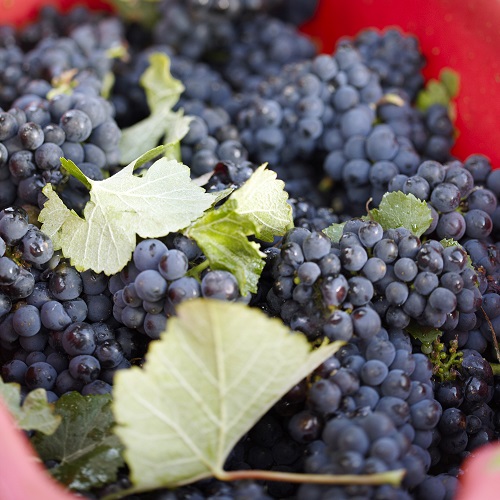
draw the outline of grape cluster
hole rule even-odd
[[[5,359],[1,371],[3,380],[18,382],[27,390],[46,388],[48,400],[53,400],[70,390],[81,390],[98,378],[101,369],[100,362],[106,367],[105,358],[99,353],[104,347],[98,343],[100,332],[112,332],[106,321],[110,318],[112,310],[111,300],[107,291],[107,277],[87,271],[79,273],[55,252],[50,238],[29,222],[27,213],[20,207],[3,209],[0,213],[0,245],[2,249],[0,260],[0,294],[1,298],[0,323],[0,339]]]
[[[0,208],[4,208],[16,203],[16,205],[30,205],[41,209],[45,200],[41,192],[43,187],[48,183],[61,192],[61,197],[69,207],[81,212],[88,199],[88,191],[81,182],[67,176],[61,166],[62,156],[74,162],[87,177],[97,180],[103,180],[103,172],[117,165],[119,157],[118,145],[121,133],[113,117],[113,109],[108,101],[99,96],[98,91],[90,86],[86,91],[75,91],[72,95],[60,94],[47,101],[42,95],[30,93],[19,97],[8,111],[0,111],[0,152],[1,158],[0,179]]]
[[[42,98],[51,90],[51,84],[61,79],[74,77],[74,87],[87,87],[86,81],[101,88],[103,77],[113,68],[113,50],[120,52],[124,38],[123,24],[117,18],[91,12],[83,8],[76,9],[65,17],[52,7],[46,7],[42,11],[38,22],[28,25],[18,33],[6,27],[0,32],[0,44],[2,55],[0,59],[0,106],[4,109],[9,109],[17,98],[36,89],[35,94],[43,93]]]
[[[491,217],[497,207],[497,199],[495,193],[487,188],[487,177],[485,186],[477,185],[473,175],[463,163],[456,161],[444,164],[434,161],[424,161],[418,168],[415,174],[410,176],[400,174],[391,179],[388,186],[388,191],[401,191],[407,194],[412,194],[419,199],[427,202],[432,211],[433,222],[427,233],[435,233],[438,239],[453,239],[460,242],[464,237],[468,239],[487,240],[493,228],[493,223]]]
[[[374,29],[365,29],[354,38],[353,42],[370,69],[374,71],[380,76],[381,84],[384,90],[389,92],[393,89],[403,89],[408,95],[409,99],[413,101],[419,91],[423,88],[424,82],[422,71],[425,64],[425,60],[420,50],[417,38],[410,35],[405,36],[397,29],[388,29],[381,32]]]
[[[425,327],[437,328],[447,331],[461,329],[481,305],[482,296],[477,286],[478,280],[476,272],[468,263],[467,253],[462,247],[454,245],[446,248],[435,239],[423,242],[404,228],[384,231],[378,222],[352,219],[344,225],[339,243],[334,246],[324,234],[302,228],[295,228],[285,235],[280,251],[270,254],[273,282],[267,294],[267,302],[270,309],[294,329],[302,331],[312,339],[323,335],[332,340],[349,340],[354,333],[362,337],[373,335],[381,320],[390,327],[406,328],[412,320]]]
[[[247,93],[257,88],[264,79],[279,76],[283,67],[288,64],[310,59],[316,55],[317,51],[311,40],[298,32],[295,27],[269,15],[260,15],[253,19],[242,21],[236,24],[236,31],[238,35],[234,42],[225,46],[224,50],[220,50],[212,57],[214,65],[220,72],[226,81],[236,90]]]
[[[186,2],[175,0],[163,0],[160,6],[160,17],[154,28],[154,39],[155,43],[170,45],[176,52],[193,60],[200,60],[208,57],[212,54],[225,53],[231,52],[231,44],[239,38],[239,32],[244,24],[241,20],[251,23],[253,17],[270,13],[290,23],[300,24],[312,15],[317,5],[317,1],[305,0],[268,0],[256,2],[252,0],[232,0],[225,2],[208,2],[197,0],[190,0]],[[288,55],[290,46],[279,45]],[[296,45],[296,41],[289,37],[291,44]]]
[[[491,407],[494,394],[494,380],[492,370],[488,362],[475,349],[463,349],[464,356],[461,366],[461,379],[436,385],[436,397],[443,408],[443,413],[435,432],[434,444],[431,453],[433,466],[438,472],[458,468],[462,460],[472,453],[480,446],[496,439],[494,419],[495,410]]]
[[[201,297],[232,301],[241,298],[237,280],[231,272],[220,270],[208,270],[199,282],[195,277],[187,275],[190,264],[202,260],[202,254],[195,242],[182,235],[177,235],[173,240],[170,248],[162,241],[155,239],[147,239],[138,243],[133,253],[133,258],[121,272],[111,278],[110,284],[113,295],[113,316],[119,323],[144,334],[156,340],[166,327],[168,317],[175,313],[175,306],[186,300]]]

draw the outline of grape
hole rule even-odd
[[[35,362],[29,366],[25,373],[25,380],[26,386],[30,389],[43,388],[41,389],[50,390],[55,386],[57,375],[56,370],[49,364],[45,362]]]
[[[28,150],[35,150],[43,144],[44,140],[44,136],[43,131],[41,126],[36,123],[30,121],[19,127],[18,134],[22,147]]]
[[[63,350],[70,356],[77,356],[81,355],[92,354],[96,347],[94,331],[90,324],[83,322],[75,322],[66,328],[63,333],[61,338]]]
[[[141,271],[136,277],[134,282],[137,295],[143,300],[154,302],[159,300],[166,295],[167,287],[167,283],[158,271],[151,269],[146,269],[145,271]]]
[[[437,185],[433,190],[431,194],[430,201],[435,209],[443,213],[450,212],[459,207],[461,195],[459,188],[453,184],[444,182]]]
[[[51,239],[35,227],[30,227],[21,240],[19,247],[22,252],[22,256],[25,261],[33,264],[39,266],[48,262],[53,257],[54,251]]]
[[[186,254],[178,249],[171,249],[162,255],[158,263],[158,268],[160,273],[166,280],[171,281],[181,278],[188,271],[189,263]]]
[[[30,305],[25,305],[17,308],[13,315],[12,322],[14,329],[19,336],[26,337],[30,337],[37,334],[40,330],[41,326],[40,314],[38,309],[34,306]]]
[[[75,299],[79,296],[83,288],[82,280],[78,272],[73,268],[63,263],[56,268],[50,278],[49,283],[49,289],[54,298],[65,301]]]
[[[155,239],[147,239],[138,243],[133,254],[133,261],[136,267],[139,271],[143,271],[147,269],[156,269],[159,264],[162,257],[167,252],[167,248],[165,244],[159,240]]]
[[[76,380],[85,384],[92,382],[98,378],[101,369],[99,361],[93,356],[85,354],[74,356],[70,361],[68,370],[70,375]]]
[[[465,234],[470,238],[475,238],[484,239],[488,237],[491,232],[493,227],[493,223],[489,214],[482,210],[478,209],[471,209],[464,216],[466,227]]]
[[[65,133],[67,140],[71,142],[82,142],[89,138],[92,132],[92,122],[87,114],[77,109],[73,109],[66,112],[61,116],[59,124]]]

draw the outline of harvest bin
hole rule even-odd
[[[456,102],[456,127],[459,132],[452,153],[462,161],[470,154],[480,153],[489,157],[494,168],[500,168],[500,148],[496,144],[498,120],[500,113],[500,59],[497,54],[500,43],[500,3],[490,0],[368,0],[321,0],[313,18],[302,27],[302,31],[311,36],[323,52],[331,53],[337,40],[343,36],[355,36],[362,28],[373,27],[378,28],[397,27],[418,37],[427,62],[424,72],[426,78],[437,78],[441,69],[446,67],[455,70],[460,75],[460,89]],[[79,497],[66,493],[46,475],[23,435],[15,430],[10,416],[0,400],[0,500],[26,500],[30,499],[55,500],[71,500]],[[79,3],[94,9],[111,9],[104,0],[89,0],[82,2],[71,0],[4,0],[0,12],[0,23],[21,26],[35,17],[41,6],[51,5],[66,11]],[[478,461],[474,466],[474,489],[471,493],[468,476],[459,495],[459,500],[488,499],[497,498],[497,486],[500,481],[500,472],[485,474],[488,464]],[[490,445],[483,455],[496,447]]]

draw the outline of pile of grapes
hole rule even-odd
[[[238,443],[225,464],[228,470],[257,469],[328,474],[366,474],[402,468],[407,470],[402,486],[333,486],[248,481],[229,484],[210,479],[172,490],[132,498],[181,499],[452,499],[464,460],[484,444],[497,440],[500,429],[500,381],[494,377],[496,332],[500,333],[500,174],[481,153],[459,161],[451,155],[455,133],[446,105],[435,104],[420,110],[414,102],[425,83],[421,72],[426,63],[415,37],[394,30],[361,32],[356,38],[340,40],[333,54],[318,54],[314,43],[296,28],[311,15],[312,2],[164,0],[159,3],[157,25],[151,30],[114,16],[77,8],[65,15],[45,7],[37,21],[17,31],[9,27],[0,28],[0,361],[2,380],[21,384],[23,394],[43,387],[51,403],[72,390],[84,395],[112,393],[114,373],[141,362],[151,341],[158,338],[180,302],[198,297],[240,302],[262,310],[305,335],[313,345],[325,339],[346,341],[341,350],[285,395]],[[241,294],[237,278],[228,271],[206,268],[197,280],[189,271],[206,260],[197,243],[180,233],[139,241],[128,264],[115,276],[76,270],[41,230],[38,216],[46,201],[42,188],[50,182],[67,206],[81,214],[90,196],[86,186],[61,168],[61,156],[73,161],[89,179],[100,180],[120,170],[120,131],[147,117],[150,111],[140,80],[153,51],[169,55],[172,74],[186,86],[177,107],[193,118],[180,146],[182,160],[210,193],[242,186],[263,161],[285,182],[296,226],[265,248],[266,262],[256,294]],[[361,217],[390,191],[402,191],[428,203],[433,222],[420,238],[404,227],[387,228]],[[98,499],[130,484],[126,469],[117,482],[83,495]],[[322,231],[334,223],[344,223],[335,243]]]

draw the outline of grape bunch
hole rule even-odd
[[[195,277],[187,275],[192,263],[200,263],[203,259],[202,253],[194,241],[182,235],[178,235],[172,238],[170,249],[164,242],[157,239],[146,239],[138,243],[133,253],[133,258],[121,272],[110,279],[110,288],[113,294],[113,315],[116,321],[153,339],[157,339],[165,329],[169,316],[175,313],[175,306],[186,300],[202,297],[231,301],[241,299],[238,282],[232,273],[222,270],[207,270],[199,282]]]
[[[427,161],[420,164],[415,174],[410,176],[400,174],[391,179],[388,186],[388,191],[401,191],[407,194],[412,194],[419,199],[427,202],[432,211],[433,222],[427,233],[435,233],[438,239],[453,239],[460,242],[463,238],[472,239],[487,240],[493,228],[491,216],[495,211],[497,206],[497,199],[495,193],[488,188],[487,177],[484,187],[477,185],[473,175],[468,169],[466,160],[465,164],[455,161],[445,164],[434,161]]]
[[[0,260],[0,293],[1,299],[0,322],[0,338],[2,348],[2,367],[1,371],[3,380],[18,382],[27,390],[43,388],[48,391],[48,399],[52,401],[69,390],[79,390],[96,379],[100,372],[99,355],[95,358],[97,331],[109,329],[105,322],[110,318],[112,310],[111,301],[106,291],[107,279],[87,271],[79,273],[55,252],[50,238],[29,222],[27,213],[21,207],[5,208],[0,213],[0,243],[2,250]]]
[[[483,297],[477,287],[478,279],[476,271],[469,265],[467,253],[462,247],[454,245],[446,247],[434,239],[423,242],[404,228],[384,231],[376,221],[352,219],[345,223],[339,243],[334,245],[323,233],[296,228],[285,235],[280,250],[269,254],[272,282],[266,298],[271,312],[280,316],[291,328],[301,330],[312,339],[325,336],[331,340],[349,340],[354,334],[364,337],[372,335],[381,322],[389,327],[407,328],[412,320],[423,327],[437,328],[446,331],[460,329],[479,308]]]
[[[461,377],[455,380],[436,384],[435,396],[443,408],[443,413],[436,429],[434,441],[431,452],[433,469],[437,472],[458,469],[462,461],[479,447],[496,439],[494,419],[497,402],[493,400],[494,396],[495,384],[491,366],[476,349],[463,349],[463,360],[461,364]]]
[[[27,25],[20,33],[6,27],[0,32],[1,61],[0,92],[0,104],[2,108],[8,110],[17,98],[24,94],[33,92],[43,98],[51,90],[53,83],[71,83],[72,87],[84,89],[89,86],[96,86],[101,90],[103,77],[113,68],[113,50],[120,54],[123,50],[124,36],[123,23],[115,17],[90,12],[88,9],[79,8],[64,16],[52,7],[47,7],[42,10],[38,23]]]
[[[420,50],[419,43],[416,37],[402,34],[398,29],[388,29],[381,32],[374,29],[364,29],[353,40],[354,45],[358,49],[369,68],[374,71],[380,76],[381,84],[385,92],[389,92],[394,89],[403,89],[407,94],[410,101],[414,101],[417,94],[424,86],[424,81],[422,70],[425,64],[425,60]]]
[[[41,209],[45,200],[41,191],[48,182],[61,191],[61,197],[69,207],[81,212],[89,198],[88,191],[81,182],[69,177],[61,167],[61,158],[63,157],[74,162],[88,178],[102,181],[104,172],[117,165],[119,156],[118,146],[121,133],[113,117],[113,110],[109,103],[93,88],[92,92],[75,92],[71,95],[61,94],[48,100],[37,94],[26,94],[15,101],[12,108],[0,113],[0,139],[1,167],[0,207],[5,208],[15,203],[19,205],[30,205]]]
[[[239,31],[244,24],[241,20],[251,22],[254,17],[272,12],[273,16],[270,20],[277,15],[287,22],[298,24],[303,22],[312,15],[317,5],[317,1],[303,0],[286,1],[280,0],[268,0],[256,2],[252,0],[232,0],[225,2],[208,2],[197,0],[191,0],[187,2],[176,0],[163,0],[159,8],[159,19],[154,28],[154,43],[170,45],[176,52],[193,60],[203,60],[212,54],[232,52],[231,46],[239,37]],[[285,53],[289,53],[289,47],[281,46]],[[290,39],[291,43],[295,44],[295,40]],[[271,22],[281,22],[277,19]]]

